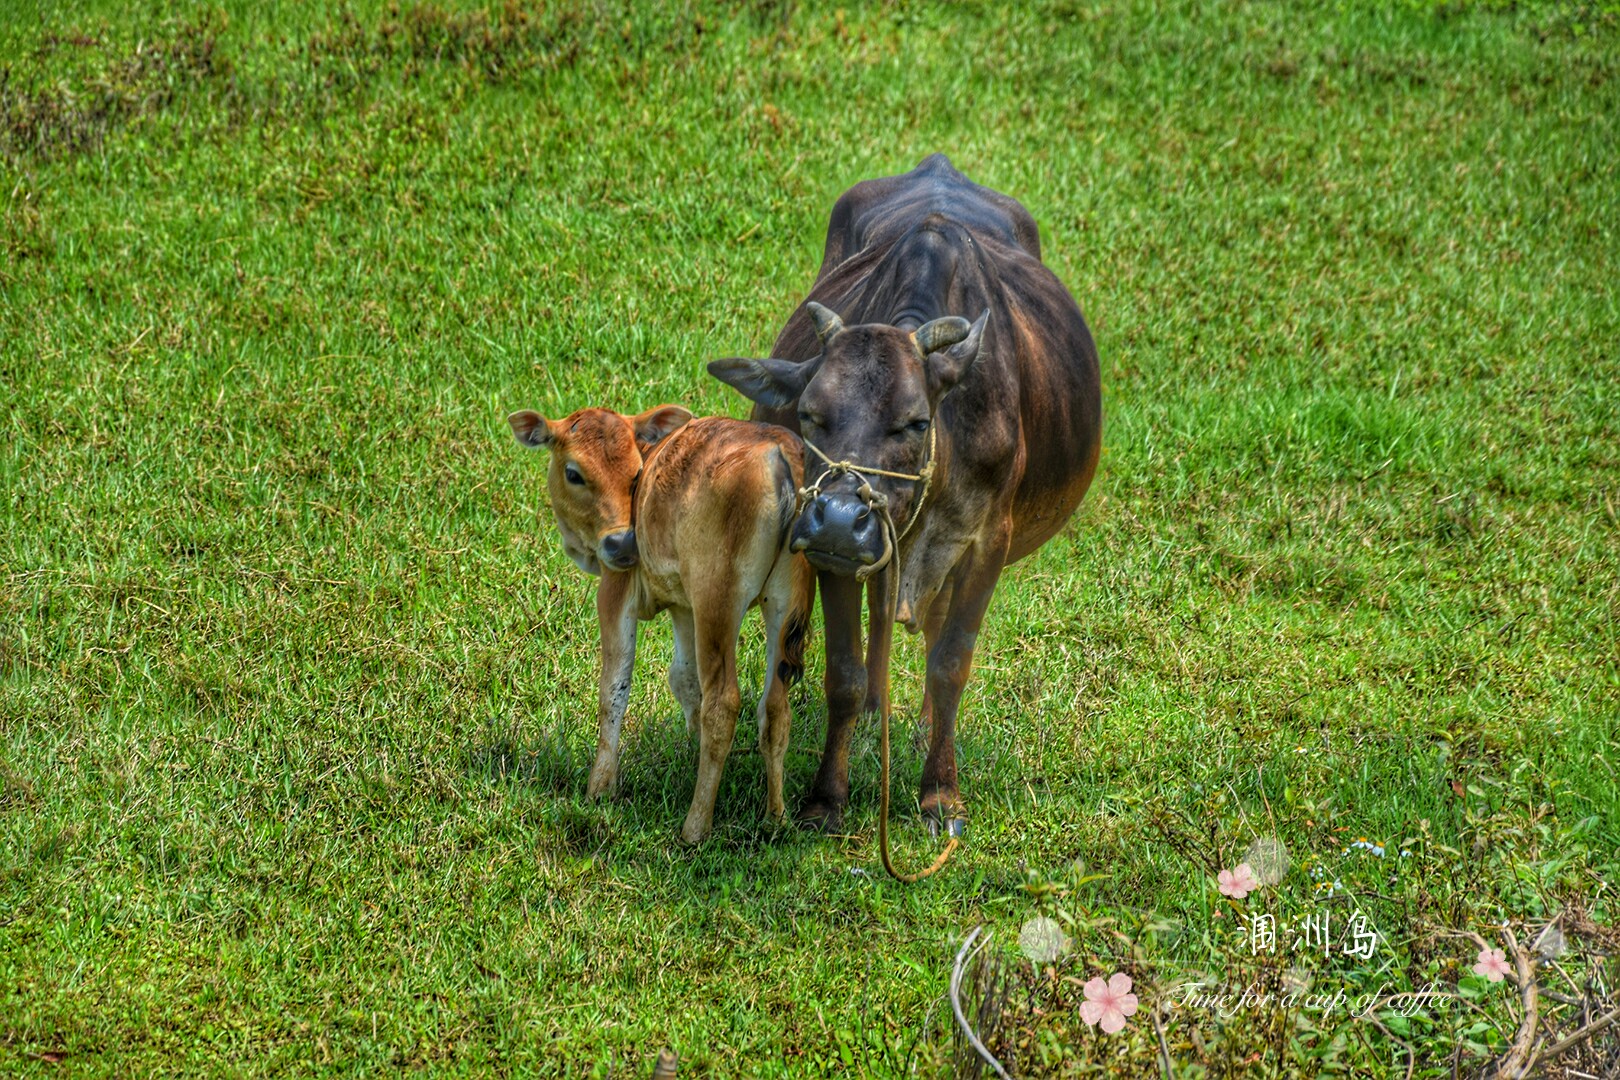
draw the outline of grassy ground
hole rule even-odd
[[[974,990],[991,1047],[1025,1073],[1155,1074],[1155,1007],[1175,1075],[1445,1075],[1480,1067],[1515,1035],[1515,993],[1470,974],[1478,946],[1447,931],[1529,933],[1566,908],[1565,996],[1612,1001],[1620,854],[1620,437],[1619,38],[1612,13],[1409,3],[1315,13],[1275,4],[848,5],[447,7],[205,8],[140,1],[8,12],[0,45],[0,1073],[30,1075],[381,1073],[642,1075],[662,1044],[681,1051],[684,1075],[936,1074],[962,1062],[941,997],[959,943],[980,922],[996,932]],[[877,868],[875,726],[858,734],[849,836],[818,838],[763,823],[758,755],[732,758],[712,840],[693,853],[675,843],[694,761],[663,678],[668,627],[647,630],[618,802],[581,801],[595,718],[592,586],[562,558],[544,503],[539,456],[518,451],[502,422],[509,408],[644,407],[666,399],[740,416],[745,403],[701,373],[708,358],[763,353],[812,278],[831,201],[856,179],[907,169],[934,149],[1033,210],[1052,266],[1084,306],[1102,351],[1107,427],[1103,473],[1069,529],[1003,579],[966,703],[960,746],[971,843],[939,879],[900,888]],[[1427,1010],[1169,1006],[1193,980],[1361,993],[1441,987]],[[1333,915],[1333,948],[1252,954],[1245,915]],[[1080,982],[1119,969],[1132,974],[1143,1007],[1116,1036],[1082,1022]],[[1287,845],[1287,876],[1240,902],[1215,889],[1258,836]],[[789,760],[790,799],[809,783],[822,732],[817,648]],[[1072,946],[1054,965],[1021,960],[1015,941],[1034,915],[1056,918]],[[894,780],[906,861],[933,850],[910,816],[920,760],[906,750]],[[1383,934],[1370,960],[1342,955],[1338,937],[1358,911]],[[916,709],[922,659],[910,640],[896,654],[899,704]],[[1573,1031],[1574,1008],[1548,1002],[1550,1029]]]

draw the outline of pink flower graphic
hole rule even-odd
[[[1243,862],[1232,870],[1221,870],[1218,875],[1219,891],[1224,895],[1238,899],[1242,899],[1260,887],[1253,875],[1253,871],[1249,863]]]
[[[1477,974],[1485,977],[1491,982],[1501,982],[1506,974],[1511,974],[1512,968],[1501,949],[1482,948],[1472,969]]]
[[[1126,974],[1115,972],[1106,982],[1100,977],[1093,978],[1086,983],[1083,988],[1086,999],[1081,1005],[1081,1016],[1088,1026],[1100,1025],[1104,1033],[1117,1033],[1125,1026],[1126,1018],[1137,1012],[1138,1004],[1137,996],[1131,992],[1132,980]]]

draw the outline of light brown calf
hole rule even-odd
[[[592,799],[612,792],[617,782],[620,735],[633,672],[637,624],[668,608],[675,623],[675,649],[668,680],[689,726],[700,734],[699,774],[681,837],[694,844],[709,834],[716,792],[733,739],[740,700],[736,656],[737,637],[748,608],[760,605],[767,629],[766,688],[758,707],[759,741],[767,775],[767,812],[775,819],[784,815],[783,770],[791,720],[786,690],[802,673],[802,649],[814,596],[814,574],[804,559],[786,548],[804,465],[799,438],[778,426],[715,417],[694,420],[684,407],[665,405],[632,418],[594,407],[553,422],[530,410],[513,413],[508,420],[519,443],[552,451],[547,485],[565,551],[582,570],[602,576],[596,596],[602,648],[598,750],[586,793]]]

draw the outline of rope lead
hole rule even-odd
[[[828,466],[813,484],[798,489],[796,515],[813,499],[821,494],[824,482],[844,474],[852,475],[860,482],[856,495],[878,517],[882,528],[883,548],[879,559],[855,573],[856,581],[864,583],[894,561],[899,545],[918,520],[929,493],[936,462],[936,427],[930,422],[927,460],[920,473],[909,474],[861,466],[849,459],[834,461],[806,438],[802,442]],[[944,849],[931,865],[914,873],[902,873],[894,867],[889,851],[888,828],[890,801],[890,715],[885,709],[880,716],[880,805],[879,838],[882,865],[891,876],[904,883],[914,883],[941,870],[961,843],[959,836],[951,835]],[[881,476],[921,483],[922,488],[906,528],[897,534],[886,495],[872,488],[868,476]],[[890,632],[898,608],[899,574],[895,566],[886,598]]]

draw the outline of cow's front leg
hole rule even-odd
[[[849,749],[854,726],[866,699],[866,668],[861,656],[861,582],[824,571],[818,577],[823,612],[826,654],[824,684],[827,707],[826,742],[816,777],[796,816],[801,823],[829,832],[842,828],[842,816],[849,797]]]
[[[890,662],[893,640],[894,617],[890,607],[891,589],[891,575],[898,573],[898,552],[893,563],[866,583],[866,597],[868,617],[868,631],[866,655],[867,682],[863,713],[880,717],[889,715],[891,710],[890,683]]]
[[[948,583],[933,600],[924,621],[923,632],[926,650],[930,653],[941,638],[950,606],[951,591]],[[926,754],[929,747],[933,709],[931,696],[928,691],[925,678],[924,693],[913,735],[914,749],[921,754]]]
[[[588,782],[587,798],[595,799],[613,793],[617,783],[621,729],[631,688],[637,633],[637,619],[630,603],[630,574],[604,571],[598,587],[597,598],[601,653],[598,711],[599,728],[597,754]]]
[[[927,693],[931,715],[930,744],[922,775],[920,798],[922,814],[932,832],[943,828],[955,836],[965,827],[965,808],[958,787],[954,734],[962,694],[969,676],[978,633],[1004,562],[1007,548],[1006,530],[999,530],[996,541],[978,546],[955,581],[949,609],[927,659]]]

